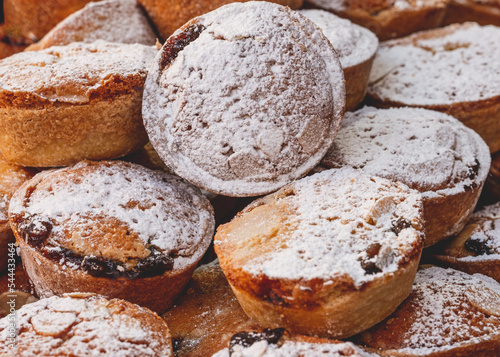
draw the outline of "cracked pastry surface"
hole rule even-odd
[[[348,297],[340,299],[349,305],[351,322],[362,331],[366,316],[356,316],[356,311],[366,304],[377,305],[383,298],[376,292],[380,283],[388,290],[399,275],[406,275],[407,282],[392,290],[391,299],[400,300],[393,309],[408,295],[412,278],[421,252],[423,235],[422,218],[422,202],[418,193],[401,184],[370,176],[349,168],[326,171],[298,181],[273,194],[256,201],[244,210],[231,222],[219,227],[215,239],[215,248],[223,270],[245,311],[264,326],[285,327],[295,333],[317,334],[336,337],[349,335],[353,331],[335,319],[341,319],[336,300],[342,293]],[[245,304],[245,298],[267,307],[255,312],[251,303]],[[304,311],[303,320],[294,318],[294,311]],[[356,307],[353,301],[349,298],[364,300]],[[395,301],[386,301],[384,310]],[[307,332],[304,326],[310,324],[312,330]],[[367,319],[376,318],[377,312]]]
[[[345,100],[342,69],[333,48],[317,26],[301,15],[279,5],[263,2],[251,2],[243,4],[231,4],[194,19],[169,38],[157,57],[146,82],[143,109],[144,122],[151,142],[160,156],[177,174],[198,186],[213,192],[233,196],[254,196],[270,192],[306,174],[324,153],[333,140],[341,121]]]
[[[9,218],[21,250],[24,266],[34,285],[36,292],[43,297],[74,291],[88,291],[123,298],[160,312],[165,311],[180,293],[211,242],[214,226],[213,210],[209,202],[196,188],[176,177],[163,172],[150,170],[138,165],[117,161],[105,161],[97,162],[83,161],[71,167],[43,172],[24,184],[14,195],[9,208]]]
[[[78,293],[45,299],[23,306],[17,313],[17,321],[18,333],[14,350],[8,345],[9,327],[8,316],[0,320],[0,355],[5,356],[78,356],[88,355],[97,356],[157,356],[168,357],[173,356],[170,334],[167,324],[157,315],[150,311],[128,302],[116,299],[109,300],[102,296]]]
[[[500,312],[498,303],[500,299],[500,285],[492,279],[480,274],[470,275],[456,270],[431,267],[418,272],[411,295],[393,314],[380,324],[356,337],[355,342],[366,346],[382,356],[475,356],[490,356],[498,354],[500,350]]]
[[[347,166],[362,170],[367,173],[403,183],[420,192],[423,196],[426,232],[426,246],[432,245],[461,231],[470,217],[488,174],[491,160],[488,147],[476,133],[451,116],[439,112],[416,108],[402,108],[380,109],[366,107],[353,113],[346,114],[337,138],[321,162],[321,166],[327,168],[338,168]]]

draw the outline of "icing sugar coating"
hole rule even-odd
[[[462,25],[451,25],[442,29],[415,34],[399,40],[387,41],[380,46],[374,63],[369,82],[368,93],[380,99],[410,105],[448,105],[456,103],[486,100],[500,95],[500,46],[498,40],[500,36],[500,28],[493,26],[482,26],[472,23],[467,23]]]
[[[156,36],[146,16],[138,4],[136,0],[107,0],[87,4],[84,8],[72,14],[62,21],[45,36],[35,47],[37,48],[41,45],[45,48],[56,45],[60,46],[81,41],[88,43],[101,39],[109,42],[128,43],[130,44],[139,43],[146,45],[155,45]]]
[[[435,6],[436,0],[381,0],[377,1],[355,0],[307,0],[311,3],[328,10],[335,11],[342,11],[360,8],[369,12],[377,12],[383,10],[388,10],[392,8],[401,9],[416,9],[428,6]]]
[[[116,247],[107,247],[106,242],[112,239],[106,235],[120,235],[120,227],[124,226],[127,233],[123,238],[136,237],[136,248],[129,254],[137,254],[143,247],[154,246],[164,255],[174,254],[174,269],[181,269],[195,261],[204,253],[210,241],[214,228],[213,210],[208,201],[199,191],[179,178],[160,171],[149,170],[139,165],[120,162],[95,162],[83,161],[71,167],[39,173],[32,181],[25,184],[12,200],[9,211],[10,216],[29,220],[36,225],[51,224],[51,231],[44,244],[55,249],[61,246],[73,250],[81,250],[85,254],[115,254]],[[117,225],[118,229],[109,234],[105,224],[99,222],[110,222],[109,225]]]
[[[23,94],[28,94],[40,99],[56,102],[79,104],[90,102],[92,94],[104,87],[125,81],[130,78],[137,77],[144,81],[150,64],[157,52],[156,48],[137,44],[118,44],[99,40],[90,44],[80,42],[71,44],[67,46],[56,46],[40,51],[22,52],[4,59],[0,61],[0,95],[7,96],[12,93],[16,95]]]
[[[62,297],[53,297],[45,299],[23,306],[17,313],[16,321],[18,333],[14,355],[19,356],[68,356],[73,355],[112,356],[173,356],[168,327],[157,315],[148,310],[121,300],[108,300],[104,297],[92,296],[85,299],[74,297],[82,294],[69,294]],[[13,351],[8,347],[9,325],[8,316],[0,320],[0,354],[10,355]]]
[[[366,61],[372,57],[377,51],[379,41],[375,34],[361,26],[355,24],[348,20],[339,17],[331,13],[322,10],[306,9],[299,12],[317,24],[322,30],[325,35],[332,44],[338,54],[343,68],[351,67]]]
[[[500,285],[492,279],[480,274],[470,275],[456,270],[431,267],[418,272],[414,284],[412,294],[388,320],[392,323],[383,323],[370,330],[365,334],[374,343],[369,343],[370,347],[378,348],[377,337],[384,335],[383,339],[389,343],[383,349],[396,350],[400,353],[428,356],[439,351],[445,351],[457,348],[469,343],[478,344],[499,334],[500,322],[500,311],[498,307],[500,299]],[[388,336],[393,336],[390,342]],[[381,345],[385,343],[379,340]]]
[[[466,187],[473,186],[475,182],[484,182],[488,173],[491,160],[488,147],[476,133],[451,116],[438,112],[416,108],[402,108],[380,109],[365,107],[360,110],[345,115],[344,122],[334,143],[322,161],[322,165],[328,168],[350,166],[364,171],[369,174],[401,182],[423,193],[424,197],[433,197],[440,194],[452,194],[464,191]]]
[[[273,247],[252,255],[239,263],[242,270],[256,276],[263,275],[271,279],[285,279],[310,281],[317,278],[327,282],[331,279],[345,279],[356,287],[360,287],[365,283],[396,271],[408,258],[418,253],[422,242],[422,203],[420,194],[404,185],[380,178],[372,177],[349,168],[334,170],[328,170],[297,181],[282,189],[287,197],[277,199],[275,204],[286,208],[288,214],[280,219],[280,225],[283,229],[265,241],[266,247]],[[233,243],[245,245],[247,250],[260,249],[261,239],[257,232],[254,241]],[[227,233],[227,241],[215,241],[216,245],[230,244],[231,233]],[[273,219],[272,209],[268,219]],[[276,194],[280,198],[281,191]]]
[[[345,98],[342,69],[332,46],[313,22],[283,6],[264,2],[227,5],[195,19],[171,36],[156,59],[146,82],[143,106],[143,117],[151,142],[161,157],[178,175],[207,190],[231,196],[251,196],[271,192],[306,174],[313,163],[319,161],[334,138],[342,117]]]
[[[233,347],[233,350],[230,354],[229,349],[225,349],[213,355],[212,357],[299,357],[303,356],[312,357],[321,357],[325,356],[336,357],[346,356],[355,357],[368,357],[374,355],[363,352],[353,344],[349,342],[335,343],[313,343],[297,341],[285,341],[282,345],[270,344],[264,340],[255,343],[248,347],[243,347],[238,345]]]

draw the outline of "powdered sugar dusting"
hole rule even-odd
[[[286,225],[293,227],[289,237],[285,240],[282,247],[253,259],[243,266],[244,270],[252,274],[264,274],[271,278],[308,280],[318,278],[325,279],[346,276],[350,277],[356,286],[397,270],[400,264],[421,245],[422,232],[412,227],[421,227],[422,213],[422,202],[419,194],[403,185],[380,178],[373,178],[358,171],[348,168],[326,171],[298,181],[291,185],[294,194],[283,199],[293,210],[294,214],[286,218]],[[394,228],[399,218],[407,222],[397,236]],[[376,246],[375,252],[369,253]]]
[[[331,43],[339,55],[343,69],[357,65],[370,59],[377,51],[379,41],[375,34],[368,30],[345,19],[343,19],[331,13],[321,10],[306,9],[298,12],[307,17],[318,25]]]
[[[500,38],[500,28],[493,26],[481,26],[471,23],[460,25],[452,25],[446,28],[448,34],[428,39],[428,32],[424,34],[415,34],[404,39],[385,42],[380,47],[375,60],[369,83],[368,93],[382,100],[388,100],[409,105],[446,105],[463,102],[472,102],[492,98],[500,95],[500,47],[498,39]],[[444,30],[433,30],[439,33]]]
[[[137,44],[117,44],[99,40],[90,44],[80,42],[71,44],[67,46],[56,46],[40,51],[21,52],[0,61],[0,85],[2,93],[28,93],[43,99],[71,103],[86,103],[90,101],[90,96],[94,91],[115,79],[123,79],[133,76],[140,76],[145,78],[150,64],[157,52],[156,48]]]
[[[138,165],[115,162],[99,163],[82,162],[72,167],[39,174],[34,178],[39,181],[26,202],[22,191],[11,202],[10,214],[26,216],[34,223],[47,221],[54,222],[50,237],[47,240],[47,244],[53,243],[57,248],[59,235],[65,236],[66,232],[93,230],[96,217],[112,217],[122,222],[146,244],[151,244],[167,255],[173,252],[179,256],[175,259],[174,268],[179,269],[197,259],[200,251],[204,252],[210,240],[214,227],[213,211],[207,199],[197,190],[177,177],[158,171],[148,170]],[[85,234],[81,233],[81,239],[85,239]]]
[[[95,356],[172,356],[169,344],[169,334],[167,326],[152,316],[145,320],[143,315],[148,315],[153,313],[137,306],[138,311],[134,311],[134,315],[127,315],[122,306],[115,306],[106,299],[97,296],[85,299],[80,299],[69,297],[53,297],[23,306],[17,313],[17,324],[18,334],[15,350],[16,356],[90,355]],[[9,356],[11,352],[6,342],[9,331],[9,322],[7,317],[0,320],[0,335],[1,339],[0,352]],[[65,305],[75,304],[77,308],[70,312],[60,312],[58,306],[59,302]],[[158,325],[163,325],[160,331]],[[155,320],[153,326],[151,319]]]
[[[498,335],[500,324],[500,316],[489,316],[481,312],[488,306],[473,308],[478,302],[469,295],[475,292],[487,294],[500,294],[500,285],[491,278],[479,274],[471,275],[450,269],[446,270],[441,268],[433,267],[418,272],[414,285],[412,294],[407,302],[413,311],[412,322],[404,334],[404,342],[400,351],[417,355],[427,355],[433,352],[455,348],[462,344],[487,339],[492,335]]]
[[[471,240],[479,242],[486,247],[488,251],[481,254],[458,258],[458,260],[463,261],[494,260],[500,260],[500,202],[490,206],[488,206],[472,215],[471,221],[478,226],[470,237]]]
[[[360,169],[370,174],[401,182],[423,193],[424,197],[429,198],[438,195],[448,195],[464,191],[466,187],[471,187],[477,182],[484,182],[488,173],[491,160],[488,147],[476,133],[451,116],[433,111],[415,108],[402,108],[380,109],[366,107],[356,112],[346,114],[337,138],[321,163],[327,168],[349,166]]]
[[[318,27],[309,20],[285,7],[267,2],[250,2],[227,5],[196,19],[186,31],[198,31],[199,36],[183,48],[174,61],[163,69],[159,66],[168,47],[164,47],[155,62],[146,82],[143,109],[145,125],[153,145],[161,157],[176,173],[199,186],[214,192],[229,195],[257,195],[273,191],[310,171],[312,163],[319,160],[333,140],[341,120],[345,96],[342,70],[336,54]],[[171,38],[181,35],[180,29]]]
[[[364,352],[353,344],[349,342],[314,343],[290,341],[287,341],[280,346],[274,344],[270,344],[264,340],[255,343],[250,346],[246,347],[239,345],[234,345],[232,353],[229,353],[229,349],[225,349],[213,355],[212,357],[299,357],[303,356],[312,357],[322,357],[326,356],[335,357],[347,356],[356,357],[363,357],[376,356]]]
[[[100,39],[110,42],[151,45],[155,44],[156,36],[146,16],[143,12],[136,0],[107,0],[87,4],[84,8],[70,15],[49,32],[36,46],[44,48],[56,45],[60,46],[81,41],[90,43]]]

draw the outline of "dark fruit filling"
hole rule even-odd
[[[403,230],[411,227],[411,223],[405,219],[399,218],[395,221],[391,222],[392,226],[391,231],[397,235]]]
[[[230,342],[230,349],[229,347],[230,356],[234,351],[234,346],[239,345],[245,347],[251,347],[254,343],[265,340],[270,344],[277,344],[284,334],[287,331],[283,328],[272,329],[266,328],[261,333],[255,332],[240,332],[232,336]]]
[[[188,45],[192,42],[195,41],[206,28],[206,27],[200,24],[193,24],[184,29],[180,34],[170,37],[165,44],[164,44],[160,62],[160,72],[161,72],[176,59],[179,53]]]
[[[490,254],[490,249],[486,244],[484,241],[474,240],[475,239],[470,239],[465,242],[464,247],[466,250],[476,255],[485,255]]]
[[[148,247],[151,254],[147,257],[138,261],[130,267],[120,261],[91,256],[85,256],[63,247],[52,247],[45,245],[45,241],[49,236],[52,230],[52,224],[35,216],[30,216],[19,221],[18,225],[18,229],[26,243],[35,248],[45,257],[54,261],[66,261],[78,266],[94,277],[105,277],[113,279],[124,277],[131,279],[137,278],[154,277],[173,269],[174,261],[173,257],[162,254],[156,247],[152,246]]]

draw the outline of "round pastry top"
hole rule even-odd
[[[379,100],[395,102],[410,105],[432,106],[485,100],[500,96],[500,31],[500,27],[490,26],[480,26],[474,23],[466,23],[460,25],[456,24],[443,28],[415,34],[405,38],[382,43],[375,59],[369,82],[368,93]]]
[[[169,38],[156,58],[146,81],[143,108],[144,120],[151,142],[160,156],[177,174],[200,187],[216,193],[232,196],[253,196],[271,192],[306,174],[324,154],[334,138],[342,119],[345,97],[342,68],[332,46],[313,22],[286,7],[262,1],[231,4],[194,19]]]
[[[100,356],[158,356],[168,357],[173,356],[169,330],[165,322],[152,311],[122,300],[114,299],[110,300],[99,295],[75,293],[65,295],[61,297],[56,296],[25,305],[16,313],[16,322],[18,333],[14,348],[16,356],[81,356],[85,355]],[[12,352],[9,342],[9,328],[11,324],[8,316],[0,320],[0,354],[10,356]]]
[[[343,69],[354,66],[369,60],[377,51],[379,41],[375,34],[363,27],[355,24],[348,20],[339,17],[329,12],[322,10],[307,9],[298,11],[303,15],[310,19],[320,27],[325,35],[332,44],[339,56]]]
[[[150,65],[158,50],[153,47],[137,44],[119,44],[99,40],[89,44],[81,42],[73,43],[67,46],[55,46],[39,51],[21,52],[0,61],[0,106],[6,107],[28,107],[56,102],[78,104],[89,103],[94,97],[112,98],[118,94],[127,93],[134,89],[142,87]]]
[[[495,280],[480,274],[470,275],[456,270],[431,267],[418,272],[414,284],[412,293],[398,309],[383,322],[358,336],[356,342],[371,348],[380,349],[387,351],[396,351],[401,354],[414,356],[418,355],[429,356],[440,351],[445,351],[470,345],[479,344],[499,335],[500,321],[500,285]]]
[[[34,171],[20,166],[9,163],[0,152],[0,232],[3,231],[4,225],[10,230],[8,219],[8,208],[10,200],[15,191],[26,181],[34,175]]]
[[[422,219],[422,202],[419,193],[402,184],[376,177],[372,177],[350,168],[325,171],[292,183],[276,193],[254,202],[229,223],[219,228],[215,240],[215,247],[221,266],[232,284],[245,283],[232,280],[227,270],[243,272],[256,279],[276,279],[290,281],[298,281],[306,290],[308,282],[323,281],[323,286],[338,285],[359,288],[368,282],[395,272],[420,254],[423,236]]]
[[[97,162],[83,161],[74,166],[40,173],[18,190],[11,201],[9,213],[11,223],[24,241],[44,255],[72,268],[82,267],[91,274],[102,276],[122,273],[130,277],[153,274],[155,269],[184,269],[202,256],[210,243],[214,228],[213,210],[207,199],[195,188],[176,177],[160,171],[149,170],[139,165],[116,161],[105,161]]]
[[[442,246],[437,255],[444,255],[455,258],[464,262],[472,262],[488,260],[496,260],[500,261],[500,202],[493,205],[488,206],[473,214],[468,224],[457,237],[449,241],[446,245]]]
[[[110,42],[125,43],[133,44],[138,43],[151,46],[155,44],[156,36],[145,14],[136,0],[104,0],[106,1],[93,2],[88,4],[82,9],[75,12],[62,21],[55,27],[39,42],[33,46],[37,49],[46,48],[57,45],[60,46],[80,41],[91,43],[97,40],[105,40]]]
[[[353,113],[346,113],[342,126],[335,141],[321,163],[322,167],[333,168],[348,166],[363,170],[369,174],[401,182],[423,193],[426,198],[462,192],[471,187],[477,187],[485,181],[489,170],[491,160],[489,149],[479,135],[451,116],[439,112],[416,108],[402,108],[380,109],[365,107]]]

